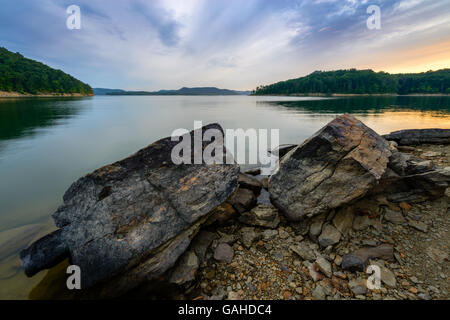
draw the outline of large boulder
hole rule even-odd
[[[322,214],[362,197],[372,188],[376,185],[385,172],[391,153],[389,143],[375,132],[351,115],[345,114],[333,120],[311,137],[291,151],[281,160],[279,170],[270,178],[269,189],[272,202],[288,219],[295,221]]]
[[[235,164],[228,165],[216,164],[173,164],[171,157],[172,149],[179,143],[168,137],[156,142],[127,158],[99,169],[79,179],[68,189],[63,198],[64,202],[53,215],[58,231],[38,241],[22,252],[21,257],[25,272],[30,276],[44,268],[48,268],[68,256],[71,263],[80,267],[82,288],[89,288],[101,282],[106,289],[105,294],[118,295],[137,286],[142,282],[157,278],[173,267],[178,259],[186,250],[194,237],[211,214],[217,207],[225,202],[238,186],[239,166]],[[224,132],[219,124],[212,124],[197,130],[215,129]],[[183,139],[191,138],[192,150],[194,150],[193,138],[196,131],[183,135]],[[186,261],[189,266],[194,259],[187,257]],[[202,142],[202,151],[206,148],[208,142]],[[223,136],[216,143],[223,145]]]
[[[425,144],[450,144],[450,129],[410,129],[408,130],[404,130],[396,131],[386,135],[383,135],[384,138],[388,140],[397,142],[398,144],[403,146]]]

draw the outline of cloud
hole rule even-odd
[[[0,0],[0,45],[68,72],[94,86],[146,90],[206,85],[239,89],[252,89],[258,85],[303,75],[318,69],[331,69],[375,65],[380,68],[379,56],[393,56],[423,45],[434,47],[450,39],[449,7],[446,1],[404,0],[399,1],[379,0],[277,0],[154,0],[150,1],[138,0],[122,1],[76,0],[82,12],[82,30],[68,30],[65,25],[67,7],[72,4],[73,0],[14,0]],[[381,6],[382,30],[366,29],[367,7],[372,4]],[[391,61],[386,61],[384,65],[392,67]]]

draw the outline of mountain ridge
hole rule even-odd
[[[248,95],[252,92],[248,91],[241,91],[226,89],[222,89],[215,87],[183,87],[176,90],[170,90],[148,91],[130,91],[119,89],[94,88],[94,94],[99,95]]]

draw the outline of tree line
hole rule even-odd
[[[313,93],[330,94],[334,93],[347,94],[423,94],[450,93],[450,69],[411,74],[391,74],[384,72],[375,72],[372,70],[361,70],[351,69],[349,70],[327,71],[328,72],[317,71],[307,76],[280,82],[264,86],[260,86],[253,90],[253,94],[259,95],[272,94],[281,94],[285,95],[294,94],[306,94]]]
[[[56,93],[61,94],[65,93],[92,94],[93,92],[90,86],[63,72],[63,71],[54,69],[44,64],[24,57],[19,53],[14,53],[4,48],[0,47],[0,91],[15,92],[33,94],[51,94]]]

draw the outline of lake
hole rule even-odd
[[[280,143],[300,143],[340,113],[351,113],[382,135],[395,130],[414,128],[450,128],[450,97],[366,97],[332,98],[225,96],[97,96],[85,98],[36,98],[0,99],[0,299],[26,299],[31,290],[45,275],[45,270],[29,280],[21,271],[18,253],[22,248],[55,228],[50,216],[61,203],[64,192],[76,179],[97,168],[125,157],[161,138],[168,136],[177,128],[193,129],[194,121],[200,120],[205,124],[217,122],[227,129],[280,129]]]

